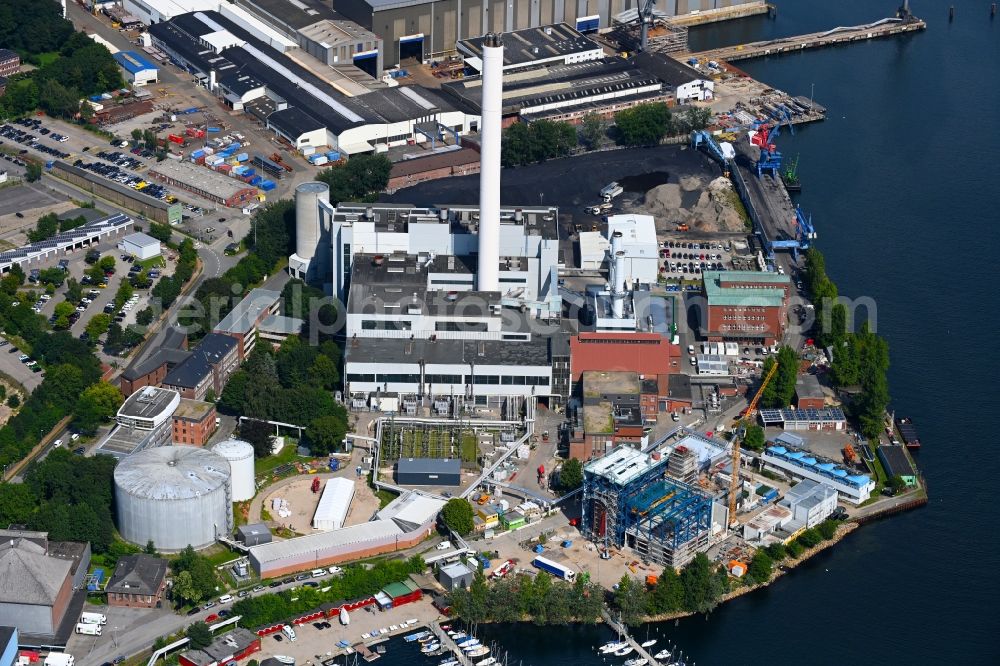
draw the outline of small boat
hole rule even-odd
[[[406,620],[406,625],[410,626],[414,625],[418,623],[418,619],[414,618],[413,618]]]
[[[424,638],[430,635],[430,631],[421,631],[403,637],[405,642],[413,642]]]
[[[645,666],[648,662],[648,660],[640,657],[641,658],[636,658],[628,660],[624,662],[623,666]]]
[[[641,644],[641,647],[645,648],[650,647],[656,644],[657,643],[657,639],[651,639],[646,641]]]
[[[339,612],[339,620],[342,625],[346,626],[350,624],[350,619],[348,611],[342,606]]]
[[[461,645],[461,649],[466,652],[470,652],[476,650],[482,646],[481,642],[477,642],[462,646]]]
[[[659,660],[668,658],[671,654],[669,650],[663,649],[658,652],[654,655],[654,659]]]
[[[468,637],[463,639],[456,641],[456,645],[460,647],[465,647],[471,645],[477,645],[481,642],[474,637]]]
[[[435,642],[439,642],[436,636],[432,635],[430,632],[421,632],[424,634],[416,639],[421,643]]]
[[[274,655],[274,659],[279,662],[287,665],[292,666],[296,663],[294,658],[290,656],[282,655]]]
[[[472,657],[477,657],[486,655],[490,652],[490,648],[485,646],[479,646],[471,651],[467,652],[467,656]]]
[[[375,647],[375,652],[378,654],[382,655],[386,654],[387,649],[386,648],[384,644],[379,645]]]
[[[625,647],[628,645],[626,642],[620,641],[611,641],[602,646],[599,647],[598,650],[601,654],[605,654],[612,653]]]
[[[497,661],[495,657],[488,657],[488,658],[475,663],[475,666],[490,666]]]
[[[457,659],[451,658],[452,659],[447,659],[441,662],[438,666],[458,666],[459,663]]]
[[[421,652],[427,654],[425,653],[430,653],[435,651],[441,647],[440,643],[429,643],[421,647]]]
[[[445,631],[449,631],[451,629],[451,625],[447,624],[443,624],[439,626],[441,627],[440,628]],[[407,620],[408,624],[416,624],[418,620],[414,618],[415,619]]]
[[[616,656],[625,656],[633,652],[634,648],[630,645],[627,645],[623,648],[612,653]]]
[[[448,631],[448,635],[455,640],[458,640],[466,637],[468,635],[464,632],[460,631]]]

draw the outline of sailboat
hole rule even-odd
[[[623,648],[628,645],[626,642],[618,640],[619,641],[611,641],[603,645],[598,647],[598,651],[602,654],[606,654],[614,652]]]
[[[630,645],[626,645],[626,646],[612,653],[616,656],[625,656],[633,652],[634,648]]]
[[[341,624],[345,626],[350,625],[350,619],[348,611],[342,606],[339,612],[339,619]]]
[[[650,647],[656,644],[657,643],[657,639],[649,639],[641,644],[641,647],[645,648]]]

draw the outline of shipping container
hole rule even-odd
[[[212,133],[216,133],[220,132],[220,127],[210,126],[206,128],[208,132]]]
[[[257,186],[264,180],[261,176],[257,175],[252,178],[249,183],[250,185]]]
[[[275,189],[276,185],[273,181],[266,179],[261,182],[259,186],[261,190],[266,191],[270,191]]]
[[[167,137],[169,141],[181,145],[183,145],[185,141],[183,137],[173,134],[171,134]]]
[[[231,172],[233,166],[226,164],[222,164],[217,166],[216,170],[222,173],[227,174]]]
[[[331,162],[340,160],[340,155],[339,151],[330,151],[326,153],[326,156]]]
[[[329,161],[325,155],[320,155],[318,156],[314,156],[310,158],[310,162],[315,166],[321,166],[327,164]]]
[[[249,155],[245,152],[241,152],[243,153],[239,153],[236,157],[237,161],[242,162],[240,163],[245,162],[249,160]]]
[[[243,175],[248,176],[252,176],[256,175],[256,170],[255,168],[246,166],[248,167],[244,167],[245,171],[244,170]]]

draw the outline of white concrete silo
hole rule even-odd
[[[228,439],[213,447],[212,451],[228,461],[231,469],[232,501],[239,502],[251,499],[255,494],[254,450],[252,445],[245,441],[236,439]]]
[[[329,205],[329,186],[324,183],[316,181],[300,183],[296,188],[295,195],[296,219],[296,251],[289,259],[289,267],[297,277],[305,279],[309,274],[310,265],[314,260],[321,241],[320,201]]]
[[[197,549],[211,545],[219,535],[228,535],[233,529],[230,465],[226,460],[210,451],[190,446],[165,446],[144,450],[124,458],[116,467],[114,473],[116,509],[119,531],[125,540],[141,546],[152,540],[157,549],[164,552],[177,552],[190,545]]]

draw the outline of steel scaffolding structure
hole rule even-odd
[[[585,536],[606,546],[630,547],[646,560],[666,566],[681,567],[698,552],[707,547],[711,526],[712,501],[710,497],[691,486],[667,477],[667,458],[656,459],[631,449],[617,449],[604,457],[585,466],[582,515],[582,525]]]

